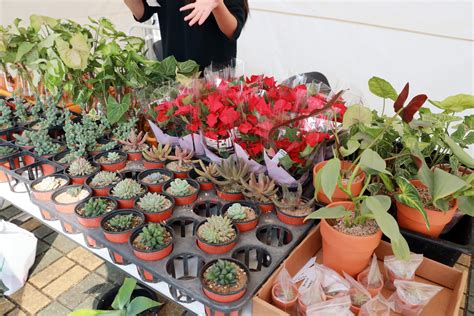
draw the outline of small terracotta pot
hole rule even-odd
[[[142,223],[138,226],[141,226],[145,221],[144,215],[140,212],[133,209],[124,209],[120,210],[117,210],[109,213],[104,216],[101,221],[100,226],[104,234],[105,238],[109,241],[113,243],[123,244],[128,242],[133,230],[137,228],[137,227],[121,232],[110,232],[105,230],[104,225],[108,220],[115,216],[120,215],[124,215],[133,214],[140,217]]]
[[[94,157],[94,162],[95,162],[101,166],[101,170],[108,171],[117,171],[125,168],[125,167],[127,163],[127,154],[121,151],[115,150],[110,151],[104,152],[99,154]],[[119,161],[112,163],[99,163],[98,161],[100,157],[107,156],[108,152],[109,154],[111,152],[116,152],[120,154],[121,158]]]
[[[56,167],[50,164],[46,163],[45,163],[41,165],[41,168],[44,175],[50,175],[56,173]]]
[[[174,196],[170,194],[170,195],[174,197],[175,201],[175,204],[178,206],[189,205],[193,203],[197,200],[199,193],[199,184],[194,180],[187,178],[186,181],[195,188],[197,189],[195,193],[185,196]],[[167,193],[167,190],[170,186],[172,181],[169,181],[163,185],[163,192]]]
[[[228,203],[222,206],[220,213],[225,215],[227,211],[233,204],[238,203],[245,207],[248,207],[253,209],[255,213],[256,217],[256,218],[252,220],[242,221],[233,220],[234,225],[236,226],[239,231],[240,232],[244,232],[249,231],[255,228],[259,222],[259,218],[261,214],[260,209],[256,207],[253,203],[246,201],[238,201],[234,202]]]
[[[143,157],[143,162],[145,170],[146,169],[160,169],[165,168],[165,161],[161,161],[157,162],[155,161],[151,161]]]
[[[161,248],[147,251],[136,248],[133,244],[133,242],[138,235],[142,232],[143,228],[144,227],[140,227],[134,230],[129,239],[129,244],[133,250],[134,255],[138,258],[145,261],[156,261],[161,260],[165,258],[170,255],[173,249],[174,230],[167,226],[164,228],[171,234],[172,238],[171,242]]]
[[[8,177],[6,173],[4,172],[0,172],[0,183],[9,181],[8,180]],[[19,160],[18,158],[13,158],[15,159],[12,159],[13,168],[16,169],[17,169],[20,167]],[[5,168],[11,170],[12,166],[10,166],[10,162],[9,161],[5,161],[5,162],[0,163],[0,166]]]
[[[287,302],[282,300],[276,296],[276,290],[281,287],[280,283],[277,283],[273,285],[271,293],[272,293],[272,301],[274,305],[283,310],[287,310],[292,309],[295,305],[298,299],[298,290],[295,285],[292,285],[292,289],[295,294],[295,296],[292,300],[288,301]]]
[[[94,176],[100,170],[100,166],[97,164],[93,162],[91,164],[95,167],[95,171],[92,173],[88,175],[82,176],[73,176],[68,174],[71,179],[72,184],[84,184],[86,181],[90,176]]]
[[[348,201],[350,200],[349,196],[342,191],[340,189],[337,185],[332,197],[332,201],[325,195],[321,188],[317,193],[317,200],[325,204],[329,204],[333,202],[344,201]],[[353,196],[358,196],[362,190],[365,179],[365,173],[359,169],[358,174],[360,178],[353,181],[350,191],[351,191]],[[327,161],[323,161],[315,165],[313,171],[313,178],[316,180],[317,173],[326,165]],[[348,170],[354,168],[352,162],[348,161],[341,161],[341,169]]]
[[[456,199],[454,199],[454,205],[446,212],[432,210],[425,208],[426,213],[430,224],[430,229],[426,228],[426,223],[423,217],[418,210],[407,206],[396,200],[397,214],[397,220],[400,226],[400,227],[429,236],[437,238],[441,233],[446,225],[451,221],[458,207],[458,203]],[[410,182],[417,188],[426,187],[420,180],[411,180]]]
[[[204,274],[208,268],[212,266],[213,264],[217,262],[217,259],[209,261],[208,263],[203,266],[200,272],[200,278],[202,287],[204,294],[212,300],[217,302],[224,303],[228,303],[236,301],[243,297],[247,290],[247,285],[250,279],[250,272],[248,268],[243,264],[239,261],[229,258],[223,258],[227,261],[230,261],[234,263],[244,270],[247,275],[248,280],[246,286],[236,291],[227,294],[223,294],[219,293],[212,289],[207,287],[204,281]]]
[[[234,226],[234,227],[236,234],[235,238],[232,240],[222,244],[211,244],[205,241],[199,236],[198,231],[199,227],[205,223],[207,221],[202,221],[197,227],[196,225],[195,235],[197,240],[197,244],[200,249],[205,252],[211,254],[223,254],[228,252],[234,248],[237,243],[239,233],[238,229]]]
[[[169,176],[171,182],[174,178],[174,173],[166,169],[148,169],[138,174],[137,179],[143,186],[147,187],[149,192],[163,192],[163,188],[164,184],[168,182],[168,181],[157,184],[150,184],[143,181],[143,179],[150,175],[151,174],[156,173],[160,173]]]
[[[216,192],[219,198],[225,201],[236,201],[243,200],[244,198],[243,194],[241,192],[235,193],[230,193],[222,191],[217,187],[216,190]]]
[[[51,201],[53,193],[55,192],[55,190],[45,191],[38,191],[34,189],[35,185],[36,185],[42,181],[47,176],[43,176],[43,177],[37,179],[32,182],[30,186],[31,192],[35,198],[36,200],[43,201]],[[60,178],[65,180],[67,181],[64,186],[68,186],[70,183],[70,179],[67,175],[61,174],[57,175],[55,175],[56,178]]]
[[[307,215],[303,216],[296,216],[283,212],[280,208],[276,208],[276,212],[277,216],[280,221],[289,225],[293,225],[297,226],[300,225],[304,225],[305,223],[304,219],[308,216]]]
[[[200,177],[194,169],[189,172],[190,179],[191,178],[198,182],[200,186],[200,190],[202,191],[206,191],[213,190],[215,187],[214,183],[206,179],[205,181],[198,180],[199,176]]]
[[[272,204],[271,202],[269,203],[258,203],[259,208],[262,213],[265,214],[273,212],[275,210],[275,206],[273,202]]]
[[[77,205],[74,212],[76,216],[79,223],[85,227],[90,228],[96,228],[100,227],[100,224],[103,218],[107,213],[94,217],[87,217],[83,216],[78,213],[78,210],[82,208],[88,200],[86,200]],[[111,198],[107,197],[101,197],[101,199],[104,199],[112,202],[114,206],[111,211],[112,211],[116,210],[117,206],[117,202]]]
[[[140,198],[137,198],[134,205],[136,209],[140,210],[145,216],[147,222],[161,222],[165,221],[171,217],[172,216],[175,205],[175,199],[171,196],[165,193],[161,193],[159,194],[164,196],[172,202],[172,205],[167,209],[160,212],[147,212],[143,210],[143,209],[139,207],[138,203],[140,200]]]
[[[130,161],[137,161],[142,160],[142,152],[127,152],[127,154],[128,158],[126,158]]]
[[[382,233],[380,229],[375,234],[368,236],[354,236],[342,233],[333,228],[325,219],[321,219],[320,225],[322,238],[323,256],[323,264],[341,274],[344,271],[354,277],[368,266],[371,256],[381,241]],[[353,202],[334,202],[327,206],[329,207],[342,206],[351,211],[355,210]]]
[[[26,165],[30,165],[37,161],[36,160],[34,156],[30,155],[25,155],[23,158],[25,166]]]
[[[64,186],[58,189],[52,194],[51,198],[55,206],[56,211],[62,213],[66,214],[70,214],[74,213],[74,210],[77,205],[82,202],[86,200],[92,195],[92,191],[89,187],[81,185],[70,185],[68,186]],[[56,201],[56,197],[60,194],[73,187],[81,187],[85,190],[88,191],[88,195],[83,199],[79,201],[72,203],[60,203]]]
[[[374,297],[380,293],[384,285],[383,279],[382,281],[381,279],[381,284],[380,286],[376,288],[365,286],[365,283],[361,280],[367,279],[368,271],[369,270],[365,270],[363,271],[357,275],[357,281],[362,284],[363,284],[365,288],[366,288],[371,295],[371,297]]]
[[[121,199],[117,197],[111,195],[111,197],[117,201],[118,205],[118,209],[133,209],[135,202],[136,199],[141,197],[145,195],[148,191],[146,187],[142,186],[143,190],[144,188],[144,194],[143,192],[140,196],[134,197],[130,199]],[[110,191],[110,194],[112,194],[112,188]]]
[[[99,196],[106,197],[110,195],[110,191],[113,186],[114,185],[111,185],[103,187],[92,187],[90,184],[93,179],[95,175],[96,174],[93,174],[86,179],[85,184],[91,188],[94,196]],[[118,177],[122,180],[123,178],[121,174],[120,173],[116,173]]]

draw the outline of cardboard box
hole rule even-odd
[[[428,316],[458,316],[463,293],[466,288],[467,280],[467,271],[462,272],[426,258],[425,258],[417,271],[415,281],[438,285],[444,288],[441,292],[436,295],[424,309],[421,315]],[[322,258],[322,240],[319,225],[310,231],[308,235],[290,254],[281,266],[285,265],[291,275],[294,276],[306,263],[312,257],[317,256],[317,262],[321,262]],[[270,315],[286,316],[291,315],[285,312],[272,305],[271,288],[281,268],[280,266],[262,286],[253,299],[253,315],[257,316]],[[390,244],[383,241],[375,251],[377,257],[383,260],[384,257],[392,254]],[[393,292],[383,288],[382,293],[386,298]],[[383,268],[383,261],[379,261],[379,265]],[[398,314],[392,312],[392,315],[400,315]]]

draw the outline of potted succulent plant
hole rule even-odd
[[[195,167],[193,171],[190,172],[190,176],[200,184],[200,190],[204,191],[213,190],[215,186],[213,182],[208,179],[213,178],[219,178],[219,173],[216,164],[212,162],[207,164],[206,164],[201,160],[198,161],[200,169]]]
[[[85,227],[90,228],[96,228],[100,227],[100,223],[105,214],[114,210],[117,208],[117,202],[111,198],[105,197],[91,197],[91,198],[77,205],[75,209],[75,213],[78,219],[78,222]]]
[[[174,173],[177,178],[189,178],[189,172],[195,168],[192,161],[194,154],[192,151],[189,152],[179,147],[175,147],[175,151],[174,155],[169,156],[169,160],[172,160],[166,164],[166,168]]]
[[[148,222],[161,222],[166,220],[172,216],[173,210],[175,203],[174,198],[166,194],[162,193],[148,193],[143,196],[137,199],[135,204],[135,208],[143,212]]]
[[[163,192],[167,193],[173,197],[174,197],[176,205],[179,206],[192,204],[193,202],[197,200],[199,192],[199,184],[195,181],[191,179],[179,179],[179,178],[168,182],[164,184],[163,188]]]
[[[147,187],[150,192],[163,192],[163,185],[170,180],[174,179],[174,173],[166,169],[149,169],[140,173],[137,178],[139,182],[143,185]]]
[[[283,222],[290,225],[300,225],[304,224],[305,219],[314,209],[315,199],[307,200],[303,195],[302,185],[298,184],[297,190],[294,192],[291,191],[285,186],[282,187],[282,194],[281,198],[274,198],[273,201],[276,206],[276,211],[278,219]]]
[[[13,146],[2,144],[0,146],[0,159],[2,159],[14,154],[18,152],[17,148]],[[15,169],[19,168],[19,162],[18,158],[15,158],[11,161],[13,165],[10,165],[10,161],[8,160],[3,161],[5,162],[0,162],[0,166],[5,168],[8,169]],[[4,172],[0,172],[0,182],[5,182],[9,181],[7,176]]]
[[[28,108],[32,105],[28,103],[24,103],[22,99],[18,97],[14,97],[15,103],[15,109],[14,114],[16,118],[18,125],[25,126],[29,125],[33,123],[37,120],[37,117],[28,112]]]
[[[154,261],[161,260],[169,255],[173,249],[173,230],[167,226],[157,223],[150,223],[145,226],[139,228],[133,232],[130,238],[130,244],[136,257],[142,260],[149,261]]]
[[[111,140],[106,138],[100,138],[95,145],[89,152],[92,157],[93,157],[101,153],[109,151],[118,149],[119,147],[116,141]]]
[[[107,171],[101,171],[88,177],[85,183],[92,189],[94,195],[99,196],[108,196],[112,187],[122,180],[120,173]]]
[[[122,150],[128,154],[128,160],[135,161],[142,159],[142,151],[147,150],[149,146],[145,143],[148,133],[143,134],[141,131],[137,136],[136,131],[133,127],[129,135],[127,140],[117,140],[122,146]]]
[[[31,140],[30,133],[32,133],[31,131],[27,130],[22,130],[24,131],[20,134],[21,133],[15,134],[17,133],[13,134],[13,138],[15,139],[15,144],[24,150],[28,151],[34,148],[33,144]]]
[[[198,247],[206,253],[215,254],[222,254],[228,252],[237,244],[238,232],[232,223],[231,219],[227,217],[214,215],[201,223],[196,228],[196,235]]]
[[[262,213],[270,213],[275,209],[275,205],[272,200],[277,198],[278,187],[276,186],[275,181],[263,173],[260,173],[257,178],[255,174],[251,173],[248,181],[243,181],[241,183],[245,190],[243,192],[244,196],[249,199],[257,203]]]
[[[359,313],[362,306],[363,305],[371,299],[371,297],[361,291],[359,291],[354,288],[349,289],[349,293],[351,301],[351,310],[356,316]]]
[[[136,288],[137,281],[132,278],[125,278],[123,284],[120,288],[116,287],[98,298],[94,303],[95,310],[79,309],[69,314],[69,316],[93,316],[101,314],[124,315],[128,315],[132,316],[139,315],[158,315],[158,307],[162,304],[157,301],[156,293],[145,288]]]
[[[42,129],[30,134],[31,140],[34,147],[33,153],[34,153],[43,158],[47,159],[51,159],[55,155],[65,150],[65,146],[61,143],[51,138],[48,134],[47,129]],[[54,167],[48,165],[44,165],[43,173],[55,173]],[[28,165],[35,161],[27,161]],[[29,156],[25,156],[25,159],[29,158]]]
[[[5,139],[3,140],[8,140],[11,138],[12,132],[8,132],[15,126],[15,121],[13,115],[12,109],[10,107],[4,99],[0,99],[0,138]]]
[[[130,209],[122,209],[113,211],[105,215],[102,219],[100,225],[106,239],[111,242],[120,244],[127,243],[131,235],[133,230],[144,223],[145,219],[144,215],[140,212],[136,210]]]
[[[226,217],[230,218],[240,232],[250,231],[256,227],[258,223],[260,214],[260,210],[254,204],[247,201],[238,201],[225,204],[221,209],[221,213]]]
[[[135,199],[145,194],[147,189],[135,180],[129,178],[125,178],[119,182],[113,187],[111,191],[111,195],[117,200],[119,209],[126,209],[124,208],[130,209],[134,207]]]
[[[65,186],[70,184],[70,178],[65,175],[52,175],[50,176],[42,177],[35,180],[31,183],[30,187],[33,195],[37,200],[44,201],[50,201],[52,197],[53,192],[58,189]]]
[[[220,259],[212,260],[202,267],[200,275],[201,284],[205,295],[214,301],[222,303],[229,303],[241,299],[246,292],[248,283],[249,283],[250,273],[247,267],[239,261],[228,258]]]
[[[61,188],[55,191],[52,195],[52,200],[55,205],[56,211],[63,213],[73,213],[76,206],[90,197],[92,193],[91,189],[86,186],[82,185],[69,185]]]
[[[232,157],[222,161],[220,165],[217,165],[218,177],[209,173],[202,173],[201,176],[206,177],[217,186],[216,191],[219,198],[228,201],[235,201],[242,200],[244,197],[242,193],[243,190],[241,182],[247,181],[250,172],[250,168],[243,159],[236,157]]]
[[[288,310],[294,307],[297,302],[298,298],[298,291],[297,287],[293,284],[289,284],[285,287],[280,283],[276,283],[272,288],[272,303],[282,310]]]
[[[159,143],[157,147],[153,146],[151,149],[143,151],[143,163],[145,168],[147,169],[164,168],[167,161],[171,153],[172,147],[168,144],[163,145]]]
[[[127,161],[127,154],[121,151],[115,150],[104,152],[99,154],[94,157],[94,161],[100,165],[102,170],[107,171],[117,171],[122,169],[126,167]]]
[[[80,157],[73,161],[70,166],[66,169],[66,173],[71,177],[72,184],[84,184],[86,179],[90,176],[97,172],[101,168],[97,164],[89,162],[87,159]]]

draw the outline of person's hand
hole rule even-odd
[[[194,24],[198,23],[198,25],[202,25],[206,20],[215,8],[216,8],[223,3],[223,0],[196,0],[196,1],[180,8],[180,11],[192,10],[192,12],[185,17],[184,20],[189,22],[189,26],[193,26]]]

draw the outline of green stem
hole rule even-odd
[[[384,98],[383,97],[383,102],[382,117],[384,116],[384,115],[386,103],[386,99]]]

